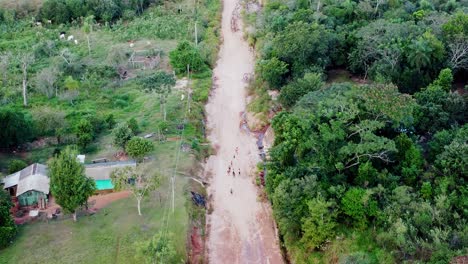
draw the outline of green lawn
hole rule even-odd
[[[155,234],[163,230],[173,234],[173,240],[182,264],[186,254],[186,244],[187,228],[189,223],[187,209],[186,189],[188,184],[186,177],[176,177],[176,206],[173,215],[170,209],[170,181],[166,178],[160,189],[147,197],[142,204],[142,217],[138,216],[135,199],[131,197],[113,203],[92,216],[82,216],[78,218],[78,222],[74,223],[71,219],[30,224],[21,227],[19,236],[10,247],[0,251],[0,263],[139,263],[143,261],[136,258],[135,243],[149,239]],[[164,223],[168,214],[169,220],[165,229]]]

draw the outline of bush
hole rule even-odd
[[[82,119],[77,125],[75,128],[76,135],[78,140],[78,145],[83,149],[85,149],[88,144],[92,142],[94,135],[93,124],[92,126],[91,122],[85,119]]]
[[[4,147],[8,148],[19,145],[26,142],[32,138],[34,134],[33,127],[33,123],[29,114],[16,109],[10,108],[0,108],[0,147]]]
[[[133,134],[133,135],[137,135],[140,131],[138,123],[136,119],[134,118],[132,118],[126,122],[127,125],[131,130]]]
[[[8,170],[9,174],[11,174],[19,171],[27,167],[27,163],[21,160],[12,160],[9,165]]]
[[[285,107],[289,108],[293,106],[301,97],[310,92],[315,91],[321,89],[324,83],[323,83],[321,74],[317,73],[306,73],[303,78],[299,79],[296,81],[282,88],[279,100]]]
[[[46,0],[43,4],[41,9],[39,13],[39,15],[42,20],[50,20],[58,24],[64,23],[68,23],[71,19],[71,16],[70,11],[65,1],[63,0]]]
[[[142,161],[144,156],[154,149],[154,146],[152,142],[148,140],[138,137],[134,137],[129,141],[127,143],[125,149],[128,155],[133,158],[140,162]]]
[[[116,145],[122,148],[125,148],[125,146],[130,139],[134,136],[134,134],[127,124],[121,123],[123,124],[120,124],[114,129],[113,134],[114,139],[113,142]]]
[[[347,191],[341,201],[342,205],[341,208],[345,214],[352,218],[353,224],[358,227],[365,228],[367,225],[366,210],[364,202],[365,190],[358,188],[352,188]]]
[[[115,126],[116,122],[113,114],[108,114],[105,119],[105,123],[106,123],[108,129],[112,129]]]
[[[171,65],[178,74],[185,73],[187,69],[187,65],[189,65],[191,71],[195,72],[199,72],[204,70],[207,68],[197,48],[195,47],[187,41],[183,41],[178,44],[176,49],[170,52],[169,56]]]
[[[56,132],[60,129],[64,129],[67,125],[65,118],[65,113],[56,109],[46,107],[45,107],[34,110],[32,113],[33,118],[36,129],[38,135],[45,136],[51,136],[51,135],[55,136]]]
[[[261,78],[269,84],[270,88],[279,89],[285,80],[284,76],[288,71],[288,64],[282,61],[275,57],[272,58],[272,59],[260,61],[257,65],[257,70]]]

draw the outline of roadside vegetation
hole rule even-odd
[[[257,52],[256,78],[251,85],[252,101],[248,107],[267,123],[269,115],[276,114],[271,123],[275,136],[274,144],[269,153],[265,190],[272,204],[283,245],[292,263],[449,263],[454,257],[467,255],[468,241],[467,208],[468,129],[467,124],[468,24],[467,5],[465,1],[322,1],[268,1],[262,9],[254,2],[244,1],[245,36]],[[277,99],[270,98],[271,91],[279,92]]]
[[[138,211],[133,196],[117,202],[91,216],[78,218],[78,222],[74,224],[66,220],[20,226],[16,237],[16,226],[5,237],[7,248],[0,251],[0,263],[54,262],[58,259],[94,263],[128,262],[133,263],[152,262],[168,259],[178,262],[186,260],[189,243],[187,234],[195,222],[204,235],[204,215],[193,211],[204,211],[189,203],[189,196],[193,183],[187,176],[196,176],[198,161],[209,153],[209,148],[205,141],[203,108],[211,87],[211,70],[218,51],[220,3],[212,0],[200,1],[157,2],[149,0],[139,1],[80,1],[44,0],[46,1],[0,1],[0,177],[16,171],[33,162],[47,163],[49,159],[60,154],[67,146],[74,145],[80,154],[86,154],[86,162],[96,159],[120,160],[129,157],[143,163],[156,179],[147,180],[153,184],[142,193],[137,189]],[[175,175],[175,211],[168,209],[171,197],[170,178]],[[160,243],[165,244],[163,253],[158,253]],[[31,247],[31,236],[38,239]],[[28,247],[30,254],[21,254]],[[72,205],[68,211],[73,212],[76,207]],[[125,189],[122,183],[118,189]]]

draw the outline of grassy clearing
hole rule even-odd
[[[185,243],[188,223],[188,215],[186,209],[186,193],[187,179],[183,177],[176,177],[176,204],[174,214],[169,214],[169,220],[166,228],[163,221],[170,206],[170,181],[166,177],[162,188],[148,196],[142,203],[142,210],[143,216],[138,216],[136,209],[136,201],[132,197],[115,202],[92,216],[81,216],[75,224],[71,219],[56,221],[35,223],[21,227],[19,236],[12,246],[0,251],[0,263],[141,263],[142,261],[135,256],[135,242],[149,239],[158,232],[165,231],[173,234],[174,244],[181,262],[186,258],[186,247]]]

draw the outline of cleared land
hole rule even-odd
[[[142,210],[143,216],[138,216],[136,209],[136,201],[131,197],[117,201],[102,209],[93,216],[79,217],[77,224],[70,219],[29,224],[22,227],[18,238],[12,246],[0,251],[0,263],[141,263],[142,259],[137,259],[135,255],[135,243],[144,240],[150,239],[152,235],[164,228],[163,224],[164,214],[170,193],[167,192],[169,180],[159,191],[146,198],[142,204]],[[185,259],[186,251],[186,240],[188,217],[185,207],[187,199],[183,194],[187,183],[185,178],[181,177],[176,179],[176,209],[168,223],[167,230],[173,234],[174,244],[181,259]]]
[[[174,88],[167,100],[167,121],[163,123],[158,96],[146,93],[140,89],[138,78],[153,73],[156,69],[139,69],[129,69],[130,79],[122,81],[117,79],[109,80],[90,80],[94,85],[90,86],[83,80],[81,84],[79,98],[73,102],[56,97],[49,99],[31,92],[29,97],[31,109],[47,106],[54,110],[64,112],[70,122],[85,115],[99,115],[104,116],[112,113],[119,124],[135,117],[140,127],[139,136],[162,131],[169,141],[159,142],[156,136],[149,139],[154,141],[155,149],[150,155],[151,166],[163,175],[163,182],[161,187],[142,202],[142,217],[138,217],[135,199],[131,196],[113,203],[91,216],[81,216],[76,224],[70,219],[29,224],[21,227],[19,235],[12,245],[0,251],[0,263],[140,263],[144,261],[136,257],[136,244],[151,238],[157,233],[162,231],[172,234],[171,238],[176,248],[178,257],[183,262],[186,258],[188,230],[192,220],[203,219],[202,210],[193,208],[189,198],[190,182],[186,176],[177,176],[175,192],[175,212],[167,213],[171,198],[169,185],[175,163],[177,151],[182,144],[188,152],[181,151],[177,172],[192,176],[196,170],[197,156],[204,151],[202,130],[202,109],[211,85],[211,72],[207,71],[203,76],[194,76],[188,87]],[[17,35],[11,39],[0,39],[0,49],[10,50],[19,41],[26,46],[33,43],[36,32],[42,33],[45,39],[49,39],[67,47],[71,52],[80,56],[82,61],[89,65],[112,65],[112,54],[117,55],[130,50],[128,40],[134,40],[134,50],[157,49],[162,51],[162,59],[157,69],[169,71],[167,54],[175,48],[178,42],[191,36],[193,13],[193,2],[187,1],[180,3],[169,3],[163,6],[150,7],[144,14],[124,23],[117,23],[111,28],[96,26],[90,36],[92,52],[88,55],[85,35],[79,27],[66,25],[67,34],[73,34],[80,43],[77,45],[58,40],[58,34],[62,29],[53,25],[48,28],[33,28],[25,21],[20,21],[12,30]],[[21,159],[29,163],[35,162],[46,163],[56,150],[63,148],[65,144],[41,144],[50,138],[41,138],[26,150],[13,153],[0,153],[0,174],[6,175],[9,162],[14,159]],[[98,158],[115,159],[115,154],[121,150],[113,146],[111,130],[105,129],[97,135],[95,141],[87,148],[86,161]],[[179,140],[185,112],[185,101],[181,101],[181,95],[186,94],[189,87],[193,92],[192,111],[182,133],[183,142]],[[218,3],[202,1],[198,5],[211,5],[211,9],[216,10]],[[38,68],[51,62],[48,58],[40,62]],[[177,12],[177,8],[183,8],[182,14]]]

